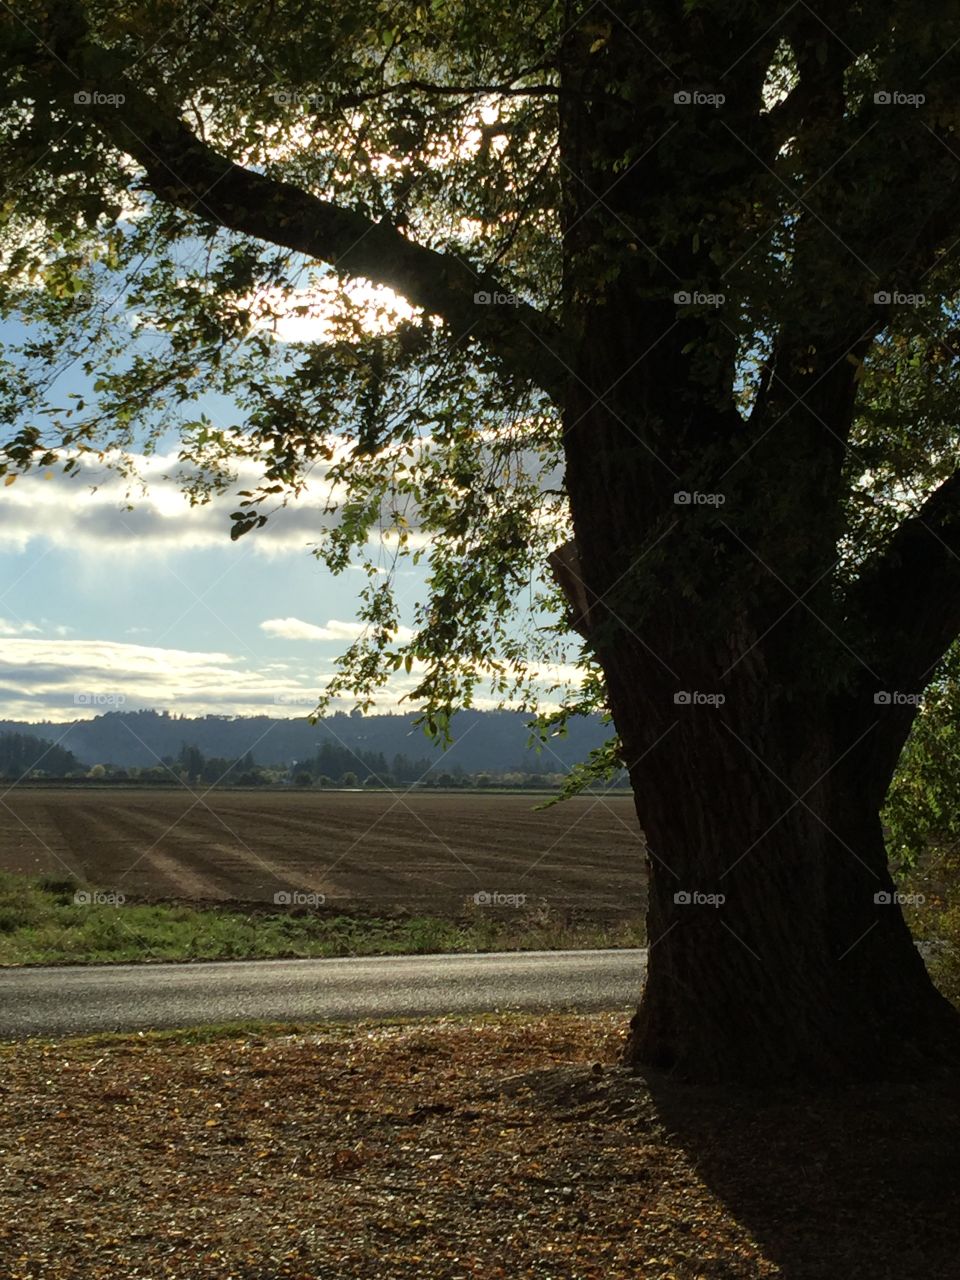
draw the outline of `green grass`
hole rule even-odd
[[[509,950],[565,949],[643,945],[642,926],[638,923],[609,924],[571,923],[539,910],[504,919],[473,911],[459,919],[434,916],[380,916],[199,907],[174,903],[76,904],[73,897],[80,885],[66,879],[26,877],[0,872],[0,965],[111,963],[129,962],[347,956]]]

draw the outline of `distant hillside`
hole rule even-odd
[[[571,724],[569,736],[551,740],[550,748],[539,755],[527,747],[526,716],[510,711],[462,711],[453,720],[454,745],[447,751],[432,745],[410,716],[392,715],[364,716],[336,713],[313,726],[300,719],[275,720],[267,716],[230,718],[218,716],[191,718],[152,711],[112,712],[68,725],[46,722],[32,723],[0,721],[0,732],[26,733],[55,741],[85,765],[151,766],[164,757],[176,757],[185,744],[195,746],[206,756],[237,758],[250,754],[258,764],[289,764],[315,756],[325,742],[369,753],[382,753],[389,761],[397,752],[412,757],[433,757],[444,771],[458,766],[468,773],[517,769],[521,771],[561,771],[585,758],[589,751],[605,742],[611,731],[596,718],[582,718]]]

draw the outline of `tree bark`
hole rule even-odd
[[[684,720],[632,770],[638,813],[650,844],[647,981],[627,1050],[629,1061],[701,1080],[743,1083],[803,1079],[815,1083],[888,1075],[918,1075],[935,1062],[956,1063],[960,1054],[960,1023],[955,1010],[933,988],[895,900],[876,808],[864,800],[857,773],[858,745],[825,734],[817,715],[812,722],[733,725],[727,708],[677,707]],[[636,720],[627,695],[616,719],[628,743]],[[645,739],[651,731],[648,715],[641,713]]]
[[[879,813],[897,759],[888,742],[905,737],[914,707],[875,702],[884,688],[836,636],[827,591],[806,594],[800,606],[747,547],[726,537],[726,522],[678,506],[676,519],[646,530],[648,551],[636,543],[640,514],[656,505],[656,486],[627,491],[622,457],[620,482],[605,472],[590,449],[610,426],[603,409],[594,405],[567,439],[577,541],[594,623],[591,636],[605,672],[613,716],[631,775],[638,817],[648,842],[648,963],[645,990],[631,1029],[627,1059],[691,1079],[741,1084],[803,1079],[815,1084],[876,1076],[917,1076],[929,1067],[960,1062],[960,1017],[933,987],[906,925],[887,866]],[[697,561],[721,565],[714,585],[689,573]],[[627,543],[635,549],[633,567],[611,556],[609,549]]]

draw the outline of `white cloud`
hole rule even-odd
[[[180,714],[266,715],[279,720],[310,713],[333,670],[333,656],[361,632],[361,624],[331,620],[321,627],[292,617],[268,620],[260,625],[266,634],[280,640],[326,640],[335,646],[330,656],[300,665],[275,661],[275,654],[240,656],[229,652],[182,649],[108,640],[84,640],[18,635],[5,637],[0,651],[0,717],[10,720],[69,722],[114,710],[163,709]],[[411,710],[404,700],[422,678],[423,665],[415,661],[411,672],[397,672],[376,700],[378,710]],[[562,678],[577,683],[581,675],[574,666],[544,668],[539,675],[543,684]],[[496,697],[479,695],[474,704],[481,708],[498,705]],[[408,640],[412,632],[402,627],[398,639]],[[352,701],[342,698],[333,705],[349,708]]]
[[[0,698],[5,719],[68,721],[111,710],[156,707],[190,715],[211,713],[289,716],[291,707],[315,700],[325,676],[320,672],[281,672],[265,662],[261,670],[245,659],[224,651],[199,651],[110,641],[19,638],[5,639],[0,656]]]
[[[361,636],[366,629],[365,623],[348,622],[332,619],[321,625],[310,623],[294,617],[267,619],[260,623],[260,628],[268,635],[286,640],[335,641],[342,644],[351,642]],[[402,626],[396,630],[395,638],[401,642],[408,642],[414,634],[410,628]]]
[[[4,618],[0,618],[0,635],[7,636],[13,636],[39,633],[40,629],[37,625],[20,620],[12,621]]]
[[[176,477],[182,465],[175,455],[134,456],[134,463],[148,490],[128,494],[129,484],[121,475],[91,458],[83,459],[76,475],[65,475],[62,471],[28,472],[0,492],[0,532],[5,550],[23,551],[35,541],[68,551],[124,550],[144,554],[207,547],[230,548],[230,513],[237,507],[237,496],[221,495],[205,505],[191,506]],[[339,496],[325,480],[324,469],[317,468],[303,495],[271,514],[266,526],[247,537],[254,553],[268,556],[301,552],[317,542],[334,517],[323,510],[329,500]],[[245,463],[236,488],[252,488],[259,478],[256,466]]]
[[[132,466],[145,487],[145,491],[90,455],[81,458],[75,474],[64,474],[61,470],[33,471],[17,476],[16,482],[0,489],[0,536],[5,551],[22,552],[35,542],[68,552],[120,551],[159,555],[204,548],[230,548],[231,512],[238,508],[238,490],[254,490],[262,478],[262,466],[249,459],[239,464],[234,492],[216,496],[208,503],[193,506],[182,490],[182,473],[186,470],[175,453],[163,455],[131,455]],[[245,536],[239,545],[267,558],[304,552],[320,543],[324,531],[336,525],[339,516],[328,508],[346,498],[345,488],[328,480],[329,466],[317,463],[299,492],[284,507],[261,508],[268,517],[267,525]],[[392,531],[372,528],[368,545],[397,549],[397,535]],[[409,548],[429,546],[430,536],[415,530],[408,534]],[[338,453],[350,447],[341,440],[335,443]]]
[[[268,635],[288,640],[351,641],[361,635],[364,629],[362,624],[332,620],[323,625],[317,625],[292,617],[265,620],[260,623],[260,629]]]

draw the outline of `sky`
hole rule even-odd
[[[326,492],[321,479],[259,529],[231,543],[229,514],[239,502],[228,494],[204,506],[190,507],[171,474],[178,467],[173,433],[163,442],[169,453],[138,460],[149,490],[126,509],[127,481],[87,458],[77,474],[33,471],[0,488],[0,720],[67,722],[115,709],[157,708],[184,714],[304,716],[312,711],[337,659],[360,630],[355,620],[359,593],[368,580],[358,566],[335,577],[310,551],[323,527]],[[268,314],[255,322],[281,342],[323,341],[341,304],[361,310],[364,327],[379,331],[416,314],[403,297],[363,281],[344,282],[304,261],[300,285],[285,295],[262,295]],[[427,569],[407,563],[395,583],[403,623],[411,623],[414,602],[421,593]],[[378,701],[378,710],[410,710],[400,700],[420,679],[415,665],[411,674],[401,670]],[[56,401],[63,405],[71,393],[89,396],[89,387],[68,367],[56,382]],[[0,340],[15,345],[29,332],[12,319],[0,324]],[[134,345],[149,335],[138,315],[126,313]],[[216,403],[197,405],[219,426],[229,426],[235,416],[219,423]],[[252,488],[261,476],[242,473],[237,489]],[[560,667],[555,674],[570,677],[574,668]],[[251,311],[260,316],[258,299],[250,298]],[[123,217],[137,217],[135,200]],[[495,705],[477,695],[476,705]]]
[[[101,469],[78,477],[30,472],[0,492],[0,717],[7,719],[67,721],[115,708],[155,707],[190,715],[207,713],[293,715],[309,713],[335,657],[354,637],[357,593],[366,579],[358,570],[335,577],[308,551],[324,518],[315,493],[279,514],[263,529],[231,543],[229,513],[237,503],[228,496],[203,507],[190,507],[163,473],[173,458],[147,459],[148,494],[124,511],[125,482]],[[416,587],[409,572],[398,583]]]
[[[168,453],[136,459],[148,492],[134,493],[128,510],[128,482],[108,467],[86,458],[78,474],[33,470],[0,489],[0,719],[67,722],[115,709],[158,708],[184,714],[304,716],[312,710],[336,659],[360,630],[355,621],[358,593],[367,578],[358,568],[335,577],[311,552],[326,519],[323,510],[329,487],[319,480],[259,530],[231,543],[229,514],[238,504],[229,493],[203,506],[190,506],[176,480],[176,445],[171,439]],[[396,579],[408,619],[425,571],[406,567]],[[322,338],[324,319],[293,319],[279,340]],[[398,709],[400,696],[415,683],[416,673],[400,673],[383,701],[383,710]],[[15,342],[26,331],[8,322],[2,337]],[[67,376],[58,387],[58,400],[74,389]],[[260,476],[241,473],[237,490]]]

